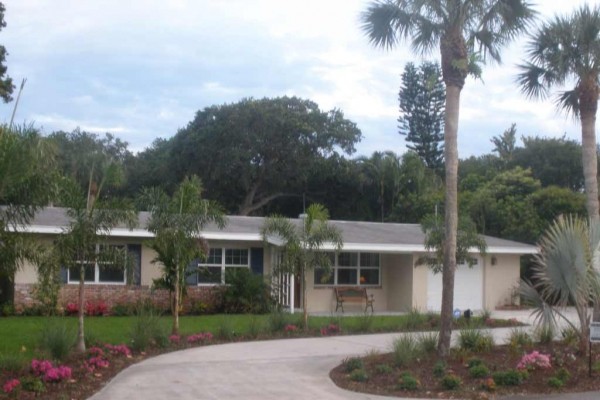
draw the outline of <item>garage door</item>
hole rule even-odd
[[[483,270],[480,258],[475,266],[471,268],[467,265],[459,265],[456,271],[455,277],[454,300],[454,309],[467,310],[465,309],[478,310],[483,310]],[[430,269],[428,274],[427,295],[427,310],[440,311],[441,307],[442,289],[442,273],[434,274]]]

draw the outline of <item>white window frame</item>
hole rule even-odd
[[[96,261],[94,263],[94,281],[86,281],[84,280],[84,284],[89,285],[126,285],[127,281],[127,274],[125,270],[123,270],[123,282],[107,281],[100,281],[100,265],[113,264],[110,262],[100,262]],[[67,284],[79,284],[79,280],[71,280],[71,268],[67,268]],[[105,246],[114,247],[120,247],[126,250],[126,245],[116,244],[109,244]],[[77,260],[76,263],[78,267],[82,264],[91,264],[93,263],[88,261]],[[101,245],[96,243],[95,250],[96,254],[98,254],[100,250]],[[85,280],[85,269],[84,271],[84,278]]]
[[[198,286],[211,286],[222,285],[226,283],[225,280],[226,268],[245,268],[250,269],[251,261],[251,253],[249,248],[220,247],[213,247],[214,250],[219,249],[221,250],[221,264],[209,264],[203,261],[198,262],[198,268],[212,268],[221,267],[221,279],[219,283],[206,283],[198,281]],[[247,264],[226,264],[227,255],[227,251],[245,251],[247,254]]]
[[[381,272],[381,254],[373,252],[342,252],[335,255],[334,262],[330,269],[333,276],[333,283],[319,283],[314,280],[314,286],[317,287],[346,286],[376,287],[380,287],[382,279]],[[357,278],[355,283],[338,283],[338,270],[343,269],[356,270]],[[375,284],[360,284],[361,270],[378,270],[378,282]],[[339,254],[346,253],[356,254],[357,258],[357,266],[339,266]],[[378,258],[378,266],[361,266],[361,254],[377,254]],[[313,270],[313,280],[315,275]]]

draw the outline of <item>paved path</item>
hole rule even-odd
[[[392,341],[402,334],[396,334],[341,336],[321,338],[293,339],[238,343],[201,347],[170,353],[146,360],[130,367],[120,373],[101,391],[90,399],[97,400],[141,399],[146,400],[181,399],[262,399],[266,400],[299,399],[317,400],[326,399],[399,399],[394,397],[387,397],[349,392],[336,387],[328,376],[330,370],[348,356],[364,354],[371,351],[390,352]],[[586,395],[582,394],[542,398],[563,399],[600,399],[598,392]],[[503,342],[511,329],[494,329],[493,333],[497,343]]]

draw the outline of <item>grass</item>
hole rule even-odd
[[[43,317],[20,317],[0,317],[0,354],[7,355],[16,355],[29,360],[34,357],[40,333],[47,323],[47,319]],[[263,315],[220,315],[186,316],[180,317],[180,334],[185,335],[201,332],[210,332],[217,336],[222,333],[225,326],[233,331],[235,335],[251,337],[255,336],[259,327],[269,327],[269,314]],[[86,332],[90,333],[94,340],[113,344],[128,343],[130,339],[131,328],[136,317],[90,317],[85,319]],[[310,328],[317,331],[333,322],[340,325],[343,333],[355,333],[364,332],[365,324],[365,316],[332,317],[324,316],[311,316],[309,320]],[[415,315],[402,316],[370,316],[368,323],[371,332],[398,332],[400,327],[414,323]],[[77,317],[68,317],[63,319],[68,329],[77,330]],[[170,316],[160,316],[160,323],[169,333],[172,320]],[[290,317],[295,321],[295,315]]]

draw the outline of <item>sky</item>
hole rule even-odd
[[[368,0],[9,0],[3,0],[7,25],[0,33],[0,41],[7,49],[8,73],[18,86],[23,78],[27,79],[15,119],[19,123],[32,123],[47,134],[57,130],[71,131],[76,128],[100,134],[108,132],[128,142],[131,151],[141,151],[158,138],[168,138],[187,125],[199,110],[215,104],[232,103],[246,97],[296,96],[313,100],[324,110],[338,108],[363,131],[363,139],[357,146],[357,155],[369,155],[375,151],[391,150],[401,154],[407,149],[397,129],[400,76],[406,63],[437,59],[437,53],[424,58],[413,55],[407,43],[389,51],[372,47],[360,28],[360,14],[369,4]],[[463,90],[459,128],[459,154],[460,158],[488,153],[492,150],[491,140],[516,122],[518,136],[568,137],[580,141],[579,123],[556,109],[551,99],[543,101],[530,100],[520,93],[515,83],[516,65],[524,60],[525,37],[503,50],[503,64],[486,66],[481,81],[469,78]],[[570,12],[581,3],[598,4],[600,0],[536,0],[541,19]],[[15,102],[0,105],[0,122],[8,122]]]

